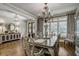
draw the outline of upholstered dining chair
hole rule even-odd
[[[35,48],[35,44],[34,40],[36,40],[38,39],[30,38],[31,43],[33,44],[31,48],[30,47],[31,51],[31,56],[39,56],[43,55],[44,51],[43,52],[43,48],[39,49],[39,50]]]
[[[43,49],[41,49],[38,51],[35,50],[35,43],[34,45],[35,42],[34,41],[35,39],[31,37],[25,37],[24,40],[24,49],[27,55],[30,56],[39,56],[43,55],[44,51],[43,53]],[[31,40],[32,46],[30,48],[30,45],[29,40],[30,42]]]
[[[31,53],[29,49],[29,45],[28,40],[29,42],[29,38],[30,37],[26,36],[24,37],[23,38],[23,45],[24,51],[26,55],[30,55]]]

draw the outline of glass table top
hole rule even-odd
[[[40,46],[53,47],[57,41],[57,36],[54,36],[49,39],[40,39],[34,40],[34,44]],[[30,43],[32,43],[31,41]]]

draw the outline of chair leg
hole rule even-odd
[[[54,57],[54,50],[52,48],[48,48],[48,50],[52,57],[53,55]]]

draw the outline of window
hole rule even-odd
[[[57,36],[59,34],[65,36],[67,36],[67,16],[63,16],[61,17],[57,17],[50,20],[52,22],[48,22],[47,25],[47,32],[54,35],[51,36]],[[45,34],[45,25],[44,23],[43,33]]]
[[[77,33],[79,33],[79,20],[77,20]]]
[[[49,36],[49,27],[50,23],[44,23],[43,26],[43,34],[45,38],[45,34],[47,33],[48,38]]]
[[[28,33],[35,33],[35,22],[29,22],[28,25]]]
[[[67,22],[65,21],[61,21],[63,22],[59,22],[59,33],[62,37],[63,34],[64,37],[67,36]]]
[[[51,22],[51,32],[53,35],[57,35],[57,22],[53,22],[52,24]]]
[[[76,36],[75,41],[78,46],[79,42],[79,15],[76,21],[76,26],[75,24],[76,28],[75,26],[76,32],[75,31]]]
[[[79,19],[78,17],[77,24],[77,28],[76,31],[78,37],[79,35]]]
[[[61,36],[62,37],[66,37],[67,35],[67,16],[61,16],[63,17],[59,17],[58,20],[58,25],[59,27],[58,32]]]

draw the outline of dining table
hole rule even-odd
[[[55,56],[53,55],[58,55],[59,47],[59,41],[57,36],[52,36],[51,38],[45,39],[45,38],[34,40],[34,43],[30,41],[29,42],[30,46],[31,45],[35,44],[33,45],[39,47],[43,48],[48,49],[48,50],[50,54],[50,55]]]

